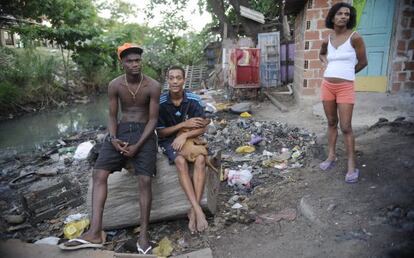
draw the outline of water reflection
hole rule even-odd
[[[0,123],[0,147],[2,151],[9,151],[16,152],[33,149],[47,141],[58,139],[60,136],[84,130],[95,126],[106,125],[108,114],[107,96],[100,96],[88,104],[81,104],[71,107],[58,110],[27,115],[22,117]]]

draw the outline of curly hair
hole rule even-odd
[[[347,24],[347,28],[349,29],[353,29],[356,25],[356,9],[348,3],[341,2],[332,6],[329,11],[325,20],[325,24],[326,28],[328,28],[333,29],[334,27],[332,20],[339,9],[343,7],[351,9],[350,10],[350,18]]]

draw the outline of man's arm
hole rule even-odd
[[[161,92],[161,88],[159,84],[155,84],[149,85],[150,89],[150,93],[149,114],[149,118],[144,128],[144,130],[140,138],[137,143],[128,147],[128,151],[125,156],[132,157],[137,153],[137,152],[142,145],[153,132],[157,124],[159,109],[159,100]]]
[[[357,33],[355,33],[352,38],[352,40],[353,46],[356,52],[356,55],[358,62],[355,66],[355,73],[357,73],[366,67],[368,64],[366,53],[365,45],[363,40],[361,36]]]
[[[180,151],[181,149],[184,145],[187,139],[192,138],[194,138],[203,134],[206,132],[207,126],[206,126],[208,123],[203,127],[188,131],[181,134],[175,138],[171,145],[175,150]],[[202,119],[206,121],[210,119]]]
[[[195,117],[190,119],[189,119],[176,125],[164,128],[157,129],[157,132],[160,138],[164,138],[174,134],[178,132],[180,129],[187,128],[199,128],[204,127],[210,122],[200,117]]]
[[[112,81],[109,85],[108,88],[109,110],[108,128],[109,134],[111,137],[111,142],[115,149],[120,152],[126,152],[126,149],[127,143],[123,142],[120,140],[116,138],[117,132],[117,125],[118,103],[118,98],[117,87],[116,82]]]
[[[110,136],[115,137],[116,137],[117,129],[117,123],[118,103],[118,99],[116,87],[115,83],[113,81],[109,83],[108,89],[109,109],[108,129]]]

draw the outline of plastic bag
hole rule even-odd
[[[239,187],[243,187],[250,188],[250,182],[253,176],[250,170],[251,169],[243,169],[239,170],[228,170],[228,177],[227,179],[228,185],[233,186],[235,185]]]
[[[87,214],[83,214],[79,213],[78,214],[74,214],[67,217],[64,222],[65,224],[63,231],[65,238],[70,239],[76,238],[80,236],[89,225],[90,223],[89,219],[87,218]]]
[[[240,114],[240,117],[245,118],[249,118],[253,116],[248,112],[244,112]]]
[[[236,153],[250,153],[255,151],[255,147],[254,146],[246,145],[245,146],[241,146],[236,149]]]
[[[79,159],[77,160],[85,159],[88,157],[89,153],[93,147],[94,145],[93,141],[87,141],[82,143],[77,147],[77,148],[74,155],[74,159]]]

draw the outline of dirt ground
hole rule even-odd
[[[318,135],[317,147],[314,148],[309,164],[301,169],[293,170],[282,179],[270,178],[261,191],[255,193],[250,201],[258,203],[254,210],[259,214],[276,214],[286,208],[296,209],[297,217],[294,221],[264,222],[245,224],[235,223],[223,229],[210,243],[215,257],[414,257],[414,137],[414,128],[412,123],[408,122],[385,123],[371,128],[367,126],[355,128],[356,134],[356,143],[357,163],[360,170],[360,182],[353,185],[345,184],[344,177],[346,170],[345,150],[340,133],[338,140],[337,149],[339,161],[336,167],[329,171],[321,171],[317,165],[325,158],[327,141],[325,137],[326,123],[322,116],[315,116],[312,111],[312,105],[295,105],[285,97],[282,101],[292,110],[287,113],[281,113],[273,106],[266,102],[257,105],[253,113],[257,120],[273,120],[285,122],[290,125],[309,129]]]
[[[316,142],[307,154],[303,167],[289,170],[284,173],[269,173],[260,177],[260,183],[247,192],[240,192],[228,186],[226,182],[221,183],[217,212],[215,216],[208,217],[210,228],[203,234],[189,235],[186,219],[151,224],[150,229],[151,239],[158,241],[166,235],[172,242],[174,249],[173,256],[208,247],[212,249],[214,257],[414,257],[414,127],[412,114],[406,112],[412,108],[413,97],[409,97],[407,102],[384,103],[368,94],[371,103],[365,105],[381,112],[369,110],[363,104],[354,111],[356,143],[357,165],[360,169],[360,181],[356,184],[350,185],[343,182],[346,169],[345,151],[341,133],[338,139],[337,150],[338,162],[336,167],[328,171],[321,171],[317,165],[325,158],[327,141],[325,136],[326,122],[320,107],[313,101],[296,104],[289,96],[277,98],[288,108],[290,112],[282,113],[268,101],[254,103],[252,113],[255,120],[287,123],[290,128],[304,128],[316,135]],[[0,238],[19,238],[28,242],[50,235],[61,236],[62,222],[52,225],[50,221],[27,230],[4,235]],[[123,252],[134,251],[135,240],[128,241],[123,245],[116,244],[118,240],[122,241],[136,235],[137,228],[130,228],[106,233],[113,236],[112,241],[105,249]],[[248,211],[235,212],[228,200],[236,195],[240,196],[239,201],[248,206]],[[68,166],[64,171],[81,175],[82,171],[89,171],[90,167],[85,163],[83,168]],[[290,215],[282,219],[275,219],[282,211]],[[380,117],[388,118],[389,122],[384,121],[373,126]],[[392,121],[399,116],[404,116],[405,120]],[[90,176],[83,176],[85,183]],[[382,95],[378,98],[392,99]],[[234,114],[228,117],[238,119]],[[381,103],[378,108],[374,103]],[[410,107],[404,110],[400,107]]]

